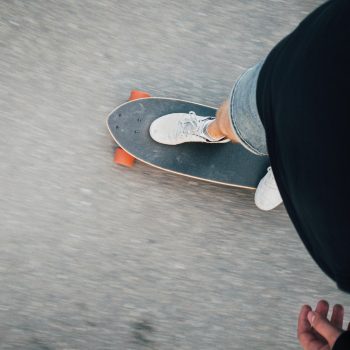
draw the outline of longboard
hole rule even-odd
[[[193,111],[200,116],[215,116],[217,109],[201,104],[172,98],[154,97],[147,97],[126,102],[115,108],[108,117],[107,124],[109,130],[116,143],[131,156],[149,165],[162,170],[199,180],[225,185],[250,189],[256,189],[260,179],[264,176],[269,165],[269,158],[265,156],[257,156],[250,152],[240,144],[226,143],[221,144],[187,143],[174,146],[159,144],[152,139],[149,134],[149,128],[153,120],[167,114],[174,113],[186,113]]]

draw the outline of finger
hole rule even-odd
[[[322,336],[326,339],[331,347],[332,348],[335,342],[341,333],[341,331],[337,328],[332,325],[327,319],[318,313],[316,312],[309,312],[308,315],[309,322],[310,322],[312,327]]]
[[[311,330],[311,326],[307,318],[308,312],[312,310],[310,306],[308,305],[303,305],[300,311],[298,320],[297,335],[299,341],[303,348],[306,348],[314,339],[314,335],[310,332]]]
[[[298,321],[298,325],[297,332],[298,330],[298,335],[303,332],[308,331],[312,328],[311,327],[307,317],[309,311],[312,311],[311,307],[308,305],[303,305],[300,311]]]
[[[334,305],[332,314],[331,319],[331,321],[330,321],[332,325],[340,329],[342,329],[343,326],[344,310],[343,306],[339,304],[335,304],[337,305]]]
[[[322,316],[326,318],[327,318],[328,313],[329,309],[329,305],[327,301],[325,300],[320,300],[317,305],[315,309],[315,312],[319,313]]]

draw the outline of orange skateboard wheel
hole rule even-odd
[[[128,101],[137,100],[137,99],[150,97],[152,96],[148,93],[143,91],[137,90],[132,90],[129,97]]]
[[[128,153],[123,149],[119,147],[115,150],[114,161],[117,164],[122,165],[127,167],[131,167],[134,165],[135,159],[133,156]]]

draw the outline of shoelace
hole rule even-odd
[[[191,111],[187,114],[190,115],[183,120],[184,121],[180,121],[179,120],[176,137],[187,136],[191,134],[201,136],[203,130],[201,130],[203,127],[203,122],[207,119],[199,120],[198,121],[197,116],[195,112]]]

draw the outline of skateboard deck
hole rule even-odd
[[[187,113],[192,111],[201,116],[215,116],[216,112],[215,108],[196,103],[171,98],[149,97],[127,102],[114,109],[108,117],[107,124],[109,130],[116,143],[129,154],[141,161],[162,170],[196,179],[219,184],[252,189],[256,188],[260,180],[264,176],[269,165],[269,158],[265,156],[257,156],[247,150],[241,144],[225,143],[221,144],[187,143],[174,146],[159,144],[150,137],[149,130],[151,123],[157,118],[170,113]]]

